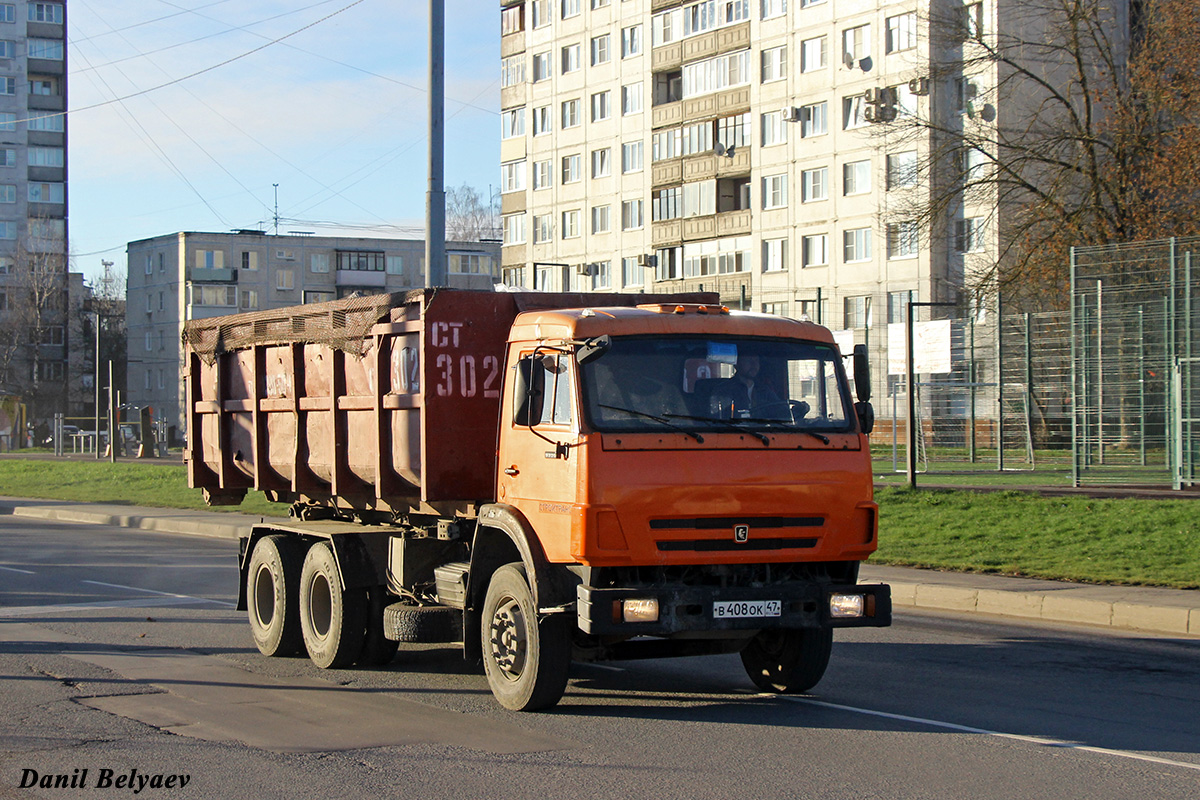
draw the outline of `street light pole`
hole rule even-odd
[[[95,352],[94,375],[94,391],[95,395],[93,441],[96,459],[100,461],[99,440],[99,428],[101,396],[100,383],[100,332],[102,317],[98,309],[95,313]]]

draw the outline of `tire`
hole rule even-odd
[[[300,619],[304,644],[312,662],[323,669],[346,667],[357,659],[362,649],[365,636],[367,595],[364,589],[344,590],[332,549],[327,542],[320,542],[310,548],[303,564],[300,581]]]
[[[564,614],[548,615],[539,620],[523,567],[518,562],[500,567],[490,579],[482,611],[481,640],[485,670],[493,695],[503,707],[516,711],[536,711],[554,706],[561,698],[566,688],[571,656],[572,618]]]
[[[292,656],[300,652],[303,646],[299,609],[299,592],[301,566],[304,555],[300,541],[294,537],[275,534],[260,538],[256,543],[248,566],[246,594],[249,620],[254,641],[261,654],[272,657]]]
[[[399,642],[390,640],[385,636],[384,621],[384,609],[388,603],[388,596],[384,586],[376,586],[369,589],[365,624],[365,636],[362,648],[357,660],[358,665],[366,667],[376,667],[383,666],[391,662],[397,653]]]
[[[831,652],[833,635],[832,628],[814,629],[764,630],[752,639],[741,652],[741,659],[749,677],[761,691],[776,693],[798,693],[808,691],[820,681],[827,668]]]

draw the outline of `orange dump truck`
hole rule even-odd
[[[891,624],[890,587],[857,583],[858,567],[876,548],[877,519],[867,438],[872,422],[865,351],[843,359],[829,331],[812,323],[721,308],[713,295],[487,293],[442,289],[352,299],[190,322],[185,330],[189,480],[213,504],[239,503],[250,487],[293,506],[288,523],[259,525],[241,543],[239,608],[247,610],[255,643],[269,657],[304,651],[321,667],[386,664],[401,642],[461,642],[467,659],[482,660],[493,694],[507,709],[530,710],[553,706],[565,691],[571,661],[739,652],[752,683],[767,692],[805,691],[826,671],[834,628]],[[845,360],[850,362],[858,397],[852,398]]]

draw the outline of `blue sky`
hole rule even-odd
[[[68,11],[70,237],[75,270],[96,277],[104,258],[123,268],[126,242],[177,231],[273,227],[275,187],[278,183],[279,229],[333,233],[332,224],[361,227],[364,235],[422,235],[426,184],[427,2],[418,0],[71,0]],[[499,178],[499,4],[488,0],[446,0],[446,186],[470,183],[484,194]]]

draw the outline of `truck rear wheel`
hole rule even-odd
[[[826,628],[764,630],[752,639],[741,652],[741,659],[749,677],[761,691],[776,693],[797,693],[809,690],[820,681],[827,667],[832,648],[833,630]]]
[[[289,656],[298,653],[303,645],[299,611],[299,585],[303,552],[300,542],[293,537],[276,534],[262,537],[256,542],[247,571],[247,603],[250,626],[255,643],[261,653],[268,656]]]
[[[514,563],[499,568],[492,576],[483,605],[481,631],[484,666],[491,690],[502,707],[517,711],[533,711],[551,707],[561,699],[567,684],[571,652],[571,617],[564,614],[549,615],[539,619],[522,564]]]
[[[304,643],[311,660],[320,668],[335,668],[348,666],[357,658],[362,650],[366,628],[366,593],[363,589],[344,590],[332,549],[327,542],[320,542],[311,547],[304,561],[300,581],[300,620]]]

